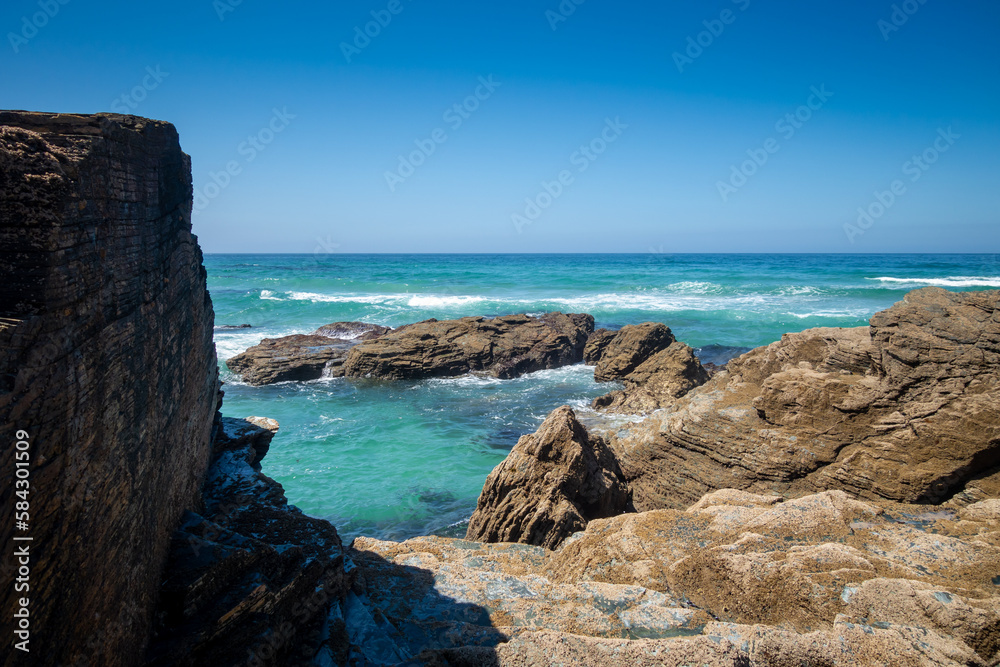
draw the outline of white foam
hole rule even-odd
[[[272,300],[281,301],[285,299],[276,296],[276,292],[269,290],[262,290],[260,294],[260,299],[265,300]]]
[[[837,318],[844,318],[846,317],[867,319],[871,316],[871,312],[865,309],[855,309],[853,310],[821,310],[803,313],[788,312],[787,314],[800,319],[804,319],[812,317]]]
[[[1000,287],[1000,277],[960,276],[939,278],[908,278],[886,277],[867,278],[865,279],[906,287],[916,285],[947,287]]]
[[[411,307],[436,308],[445,307],[462,306],[479,303],[485,300],[483,297],[473,296],[440,296],[424,295],[424,296],[412,296],[406,304]]]

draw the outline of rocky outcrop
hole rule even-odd
[[[488,476],[475,511],[470,520],[466,539],[488,542],[519,542],[553,549],[572,534],[583,529],[590,520],[618,515],[630,508],[629,493],[615,458],[601,437],[588,434],[569,406],[564,406],[552,412],[535,434],[523,436],[505,460]]]
[[[331,659],[344,643],[342,624],[329,624],[330,607],[338,605],[350,586],[349,563],[336,529],[326,521],[309,517],[287,502],[280,484],[260,473],[260,461],[266,454],[279,425],[274,420],[252,417],[244,419],[221,418],[214,443],[213,457],[203,489],[203,505],[196,511],[188,511],[174,534],[162,586],[153,641],[148,651],[149,667],[216,665],[312,665],[316,659]]]
[[[617,332],[608,340],[606,335],[596,339],[591,350],[591,358],[596,357],[594,376],[596,382],[621,381],[646,360],[675,342],[675,338],[669,328],[659,323],[645,323],[638,325],[627,325]]]
[[[1000,589],[996,584],[996,563],[1000,561],[1000,509],[993,500],[957,510],[927,511],[926,507],[857,501],[837,490],[791,500],[727,489],[710,494],[685,510],[660,510],[595,520],[554,551],[518,544],[480,544],[442,538],[416,538],[399,544],[358,537],[349,553],[360,570],[351,594],[372,622],[363,626],[348,623],[349,642],[378,665],[420,657],[416,664],[484,665],[573,664],[602,666],[663,665],[885,665],[889,655],[894,665],[993,665],[1000,659]]]
[[[392,330],[387,327],[359,322],[339,322],[320,327],[314,334],[286,336],[274,339],[265,339],[259,344],[227,360],[228,369],[242,376],[242,380],[252,385],[263,385],[289,381],[306,381],[329,377],[342,377],[344,373],[344,363],[350,350],[361,342],[373,340]]]
[[[594,327],[593,317],[585,314],[564,314],[556,312],[537,317],[513,315],[494,318],[472,317],[443,321],[433,319],[402,327],[376,340],[360,344],[351,350],[343,367],[346,377],[390,379],[417,379],[454,376],[476,371],[489,373],[496,377],[506,379],[541,370],[582,362],[584,346]]]
[[[134,665],[141,661],[171,535],[185,508],[195,505],[208,462],[218,379],[212,335],[214,318],[200,251],[191,230],[190,163],[171,124],[127,116],[0,112],[0,437],[4,443],[0,463],[11,482],[0,485],[0,506],[11,512],[0,528],[5,550],[0,604],[5,618],[3,665]],[[30,592],[14,592],[14,500],[30,504],[28,528],[17,530],[30,550]],[[30,599],[30,654],[12,649],[9,622],[21,596]],[[15,498],[15,446],[17,440],[29,442],[30,493]]]
[[[909,293],[904,301],[872,317],[870,327],[854,329],[815,329],[785,336],[778,342],[743,355],[707,384],[687,394],[668,409],[622,431],[611,441],[640,510],[685,506],[713,489],[732,488],[797,495],[829,489],[843,489],[863,498],[927,503],[974,502],[997,486],[1000,453],[1000,292],[951,293],[935,287]]]
[[[602,328],[594,331],[589,337],[585,346],[583,356],[584,363],[591,365],[596,365],[600,360],[603,355],[604,351],[610,343],[616,337],[617,332]]]
[[[671,404],[694,388],[708,382],[709,376],[690,347],[677,341],[668,327],[658,322],[626,326],[617,332],[601,330],[592,335],[585,350],[585,360],[595,365],[595,380],[599,382],[623,381],[624,389],[594,399],[593,408],[629,414],[644,414]]]
[[[666,348],[649,357],[623,378],[624,389],[594,399],[592,404],[594,408],[629,414],[645,414],[669,405],[693,389],[709,381],[709,373],[702,365],[690,347],[683,343],[675,341]]]

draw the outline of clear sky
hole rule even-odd
[[[988,0],[741,0],[639,2],[616,0],[512,1],[352,0],[331,3],[251,0],[179,0],[171,3],[70,0],[5,0],[0,9],[0,108],[72,112],[127,111],[175,123],[192,162],[196,196],[195,230],[207,252],[893,252],[998,252],[1000,237],[1000,3]]]

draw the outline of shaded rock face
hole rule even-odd
[[[623,378],[624,389],[594,399],[593,408],[630,414],[644,414],[669,405],[693,389],[706,383],[710,376],[690,347],[683,343],[675,341],[666,348],[649,357]]]
[[[339,322],[320,327],[314,334],[288,336],[275,339],[265,339],[259,344],[227,360],[227,366],[249,384],[257,386],[287,381],[306,381],[329,377],[341,377],[344,373],[343,365],[349,351],[361,342],[375,339],[390,331],[389,327],[357,322]]]
[[[606,334],[599,339],[595,339],[591,354],[596,360],[594,378],[599,382],[622,380],[652,356],[674,343],[675,339],[669,328],[659,323],[646,323],[638,325],[628,325],[616,332],[610,340],[606,340]]]
[[[334,645],[344,644],[342,625],[327,623],[331,606],[336,606],[349,588],[348,564],[338,532],[328,522],[308,517],[287,502],[281,485],[260,473],[260,463],[279,427],[275,420],[251,417],[244,419],[220,418],[212,458],[203,489],[203,504],[197,512],[188,511],[173,536],[156,615],[157,621],[148,654],[148,666],[250,665],[312,665],[317,656],[331,657]]]
[[[871,318],[871,327],[854,329],[815,329],[784,336],[781,341],[741,356],[707,384],[688,393],[665,413],[657,413],[621,432],[611,441],[640,510],[685,506],[710,490],[730,487],[795,495],[827,489],[843,489],[864,498],[928,503],[977,501],[998,487],[1000,451],[1000,292],[951,293],[935,287],[908,293],[905,300]]]
[[[2,665],[138,664],[145,648],[162,565],[184,509],[195,505],[209,457],[218,381],[212,334],[214,318],[200,250],[192,233],[190,163],[171,124],[127,116],[0,112],[0,436],[4,442],[0,465],[13,476],[15,432],[25,430],[30,447],[30,530],[30,565],[31,653],[9,649],[0,654]],[[0,605],[5,611],[5,642],[10,642],[9,619],[19,594],[7,584],[0,591]],[[0,506],[13,513],[15,484],[0,484]],[[4,582],[13,581],[13,549],[2,560]],[[0,527],[2,543],[12,545],[13,516]]]
[[[764,665],[782,667],[809,665],[993,665],[1000,659],[1000,590],[993,582],[1000,557],[1000,506],[990,500],[960,509],[927,512],[927,507],[858,501],[837,490],[791,499],[725,488],[705,496],[687,510],[659,510],[595,520],[554,551],[518,544],[482,544],[436,537],[415,538],[398,544],[358,537],[349,553],[360,571],[352,591],[370,618],[381,619],[379,640],[384,655],[418,656],[426,664],[523,666],[561,663],[599,666],[666,665]],[[462,601],[462,608],[442,607],[444,597]],[[348,627],[356,642],[362,634]]]
[[[593,317],[586,314],[565,314],[554,312],[537,318],[524,315],[513,315],[494,318],[470,317],[447,321],[429,320],[402,327],[376,340],[362,343],[351,350],[344,365],[346,377],[389,379],[416,379],[462,375],[474,371],[485,371],[498,378],[512,378],[534,371],[560,367],[582,361],[584,347],[594,327]]]
[[[616,460],[601,437],[589,434],[577,420],[571,408],[564,406],[552,412],[535,434],[523,436],[505,460],[488,476],[467,531],[467,539],[488,542],[519,542],[553,549],[573,533],[582,530],[590,520],[617,515],[630,509],[630,496]]]
[[[617,334],[617,332],[602,328],[594,331],[588,338],[584,351],[583,358],[585,364],[592,365],[596,365],[600,360],[603,355],[604,351]]]

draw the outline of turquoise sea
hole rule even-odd
[[[223,414],[234,417],[263,416],[277,419],[281,425],[262,470],[283,484],[290,502],[309,514],[333,521],[346,540],[361,535],[397,540],[423,534],[461,535],[489,470],[501,462],[520,435],[533,432],[552,408],[570,403],[585,420],[593,418],[588,402],[614,387],[593,383],[592,370],[582,365],[540,372],[509,381],[474,376],[413,382],[385,382],[338,379],[250,388],[226,369],[225,360],[265,338],[308,332],[334,321],[361,321],[396,326],[425,319],[553,311],[591,313],[600,327],[613,328],[646,321],[665,322],[679,339],[698,349],[703,360],[721,363],[749,348],[773,342],[784,333],[819,326],[862,326],[873,313],[894,304],[910,289],[931,285],[957,290],[1000,288],[1000,255],[680,255],[649,253],[632,255],[206,255],[205,262],[216,315],[215,337],[226,393]],[[226,330],[220,326],[250,324],[251,329]]]

